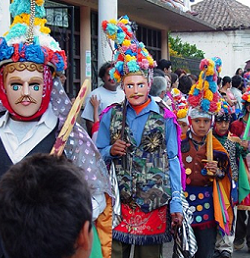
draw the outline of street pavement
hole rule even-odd
[[[164,244],[163,249],[163,258],[172,258],[173,242],[172,240],[172,242]],[[232,257],[235,258],[250,258],[250,253],[247,252],[247,247],[245,244],[245,246],[242,250],[236,251],[235,250]]]

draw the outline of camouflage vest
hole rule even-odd
[[[168,161],[166,145],[165,132],[164,110],[161,108],[161,114],[151,112],[145,125],[140,143],[137,148],[135,140],[133,137],[133,133],[130,129],[127,124],[125,124],[124,135],[124,140],[132,145],[127,150],[127,154],[120,158],[114,159],[115,167],[120,194],[121,202],[126,204],[139,206],[143,212],[149,212],[162,206],[167,204],[171,196]],[[112,109],[110,129],[111,135],[111,145],[120,138],[121,132],[123,114],[121,105],[117,105]]]

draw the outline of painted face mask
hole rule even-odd
[[[50,70],[47,66],[26,62],[19,62],[15,63],[12,63],[5,66],[0,70],[2,80],[0,80],[0,98],[2,102],[5,107],[15,119],[26,121],[29,121],[41,116],[46,110],[48,106],[50,99],[50,95],[52,87],[52,75]]]

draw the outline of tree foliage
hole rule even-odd
[[[178,35],[176,38],[172,37],[169,33],[169,42],[170,52],[170,56],[181,57],[192,58],[203,59],[205,53],[201,50],[198,49],[194,43],[194,45],[190,44],[187,42],[182,42],[181,38]]]

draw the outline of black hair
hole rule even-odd
[[[162,70],[163,72],[166,67],[166,69],[170,69],[169,68],[171,65],[171,61],[164,59],[162,59],[158,61],[158,65],[157,68]]]
[[[191,78],[187,75],[184,75],[180,77],[179,80],[179,84],[178,89],[184,94],[188,94],[192,86],[192,82]]]
[[[225,84],[226,86],[226,83],[231,83],[232,80],[231,79],[229,76],[224,76],[222,80],[222,88]]]
[[[114,64],[111,62],[107,62],[105,63],[100,67],[98,77],[99,75],[99,77],[103,82],[103,77],[105,76],[107,69],[114,67]]]
[[[232,87],[239,88],[241,86],[242,82],[242,77],[240,75],[236,75],[232,77]]]
[[[155,68],[153,70],[153,77],[157,77],[160,76],[165,78],[165,72],[164,74],[163,70]]]
[[[239,71],[242,70],[243,72],[243,69],[242,68],[238,68],[236,71],[235,75],[239,75]]]
[[[82,228],[86,221],[92,222],[92,209],[90,193],[86,182],[79,170],[81,169],[74,165],[63,156],[57,157],[47,154],[35,154],[24,159],[20,162],[12,166],[3,176],[0,182],[0,231],[4,248],[9,258],[23,257],[28,258],[56,258],[71,257],[75,252],[77,239]]]
[[[173,84],[174,83],[177,81],[178,77],[179,76],[175,73],[172,73],[170,74],[171,78],[171,87]]]
[[[217,80],[217,86],[219,86],[222,82],[222,77],[219,77],[218,75]]]

